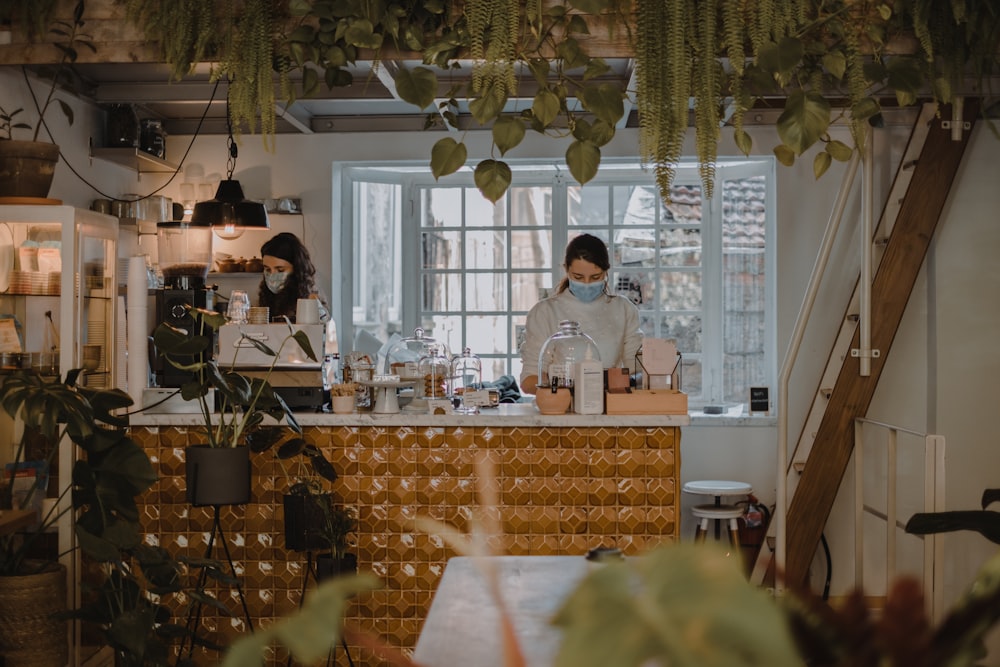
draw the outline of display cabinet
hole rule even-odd
[[[81,382],[93,387],[112,387],[116,384],[117,284],[117,258],[118,220],[111,216],[67,206],[20,206],[0,206],[0,326],[8,335],[0,341],[0,361],[6,369],[16,365],[35,368],[45,374],[63,374],[71,368],[84,368]],[[12,328],[11,323],[18,339],[11,338]]]
[[[74,368],[84,369],[79,382],[94,387],[114,387],[118,362],[116,351],[124,347],[116,344],[118,218],[63,205],[0,205],[0,372],[10,372],[18,368],[32,368],[53,379]],[[69,573],[69,604],[79,603],[77,560],[73,551],[72,512],[67,512],[59,520],[54,542]],[[51,470],[47,496],[55,499],[71,479],[75,452],[68,438],[61,443],[55,470]],[[0,465],[13,461],[12,436],[0,438]]]

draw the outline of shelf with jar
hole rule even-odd
[[[113,387],[116,383],[116,370],[121,367],[118,355],[124,355],[124,346],[116,343],[118,314],[124,307],[115,296],[117,269],[118,220],[112,216],[70,206],[40,205],[0,205],[0,373],[32,369],[49,378],[64,377],[70,369],[83,368],[82,382],[95,387]],[[52,548],[70,573],[68,601],[73,608],[80,603],[79,574],[74,565],[73,548],[76,542],[71,512],[57,519]],[[67,437],[59,442],[54,466],[50,467],[48,497],[55,498],[69,485],[77,452]],[[0,466],[15,461],[14,423],[7,418],[0,427]]]

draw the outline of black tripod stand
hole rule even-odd
[[[305,568],[303,572],[302,587],[300,597],[299,608],[302,607],[310,578],[317,584],[332,575],[320,571],[318,567],[318,559],[314,560],[313,552],[310,550],[306,552],[306,561]],[[347,645],[344,635],[341,633],[340,643],[343,648],[349,667],[355,667]],[[327,667],[332,667],[336,665],[336,645],[332,646],[326,662]],[[288,667],[293,663],[290,655],[287,662]],[[339,572],[333,572],[333,576]]]
[[[221,542],[231,577],[241,603],[248,629],[253,632],[253,624],[242,586],[239,580],[220,519],[221,505],[215,504],[213,508],[213,521],[204,557],[206,560],[211,559],[216,538]],[[189,637],[190,645],[187,658],[191,658],[196,644],[196,635],[201,619],[203,604],[199,599],[189,610],[185,626],[188,631],[183,638],[178,653],[178,661],[183,654]],[[203,566],[200,571],[195,591],[203,591],[207,583],[209,567]],[[224,647],[214,646],[220,652]]]

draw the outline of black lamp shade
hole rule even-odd
[[[262,203],[250,201],[246,199],[239,181],[227,179],[220,182],[214,199],[197,203],[192,213],[191,224],[217,227],[269,229],[269,222],[266,208]]]

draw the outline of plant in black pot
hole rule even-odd
[[[318,480],[312,478],[295,482],[284,496],[284,535],[287,549],[309,553],[309,567],[313,566],[312,557],[316,554],[314,577],[318,582],[340,574],[352,574],[357,572],[357,555],[348,551],[352,545],[351,539],[358,525],[356,509],[338,504],[332,494],[323,490]]]
[[[81,31],[83,26],[84,1],[80,0],[75,5],[72,18],[68,20],[54,20],[48,32],[59,39],[53,43],[60,53],[60,59],[45,75],[50,81],[44,98],[40,103],[30,91],[38,116],[30,141],[14,139],[14,130],[32,131],[32,125],[25,120],[24,107],[8,110],[0,105],[0,196],[14,196],[44,198],[48,195],[59,158],[59,145],[41,139],[41,129],[46,126],[45,119],[48,110],[54,105],[60,108],[71,126],[75,117],[70,105],[55,95],[59,87],[76,88],[71,65],[77,60],[80,47],[96,51],[92,38]],[[54,2],[20,2],[3,5],[0,20],[29,25],[29,35],[33,36],[37,23],[50,15]]]
[[[250,453],[267,452],[280,442],[285,442],[284,456],[306,456],[316,474],[329,478],[336,478],[332,466],[317,449],[308,447],[300,438],[286,442],[290,430],[301,437],[301,429],[290,408],[270,384],[269,378],[285,346],[298,345],[309,360],[318,360],[305,333],[290,326],[276,351],[258,338],[242,336],[241,341],[271,357],[273,361],[263,376],[248,377],[236,370],[236,357],[229,368],[223,368],[211,355],[217,331],[227,321],[223,314],[189,306],[194,331],[187,331],[164,322],[157,326],[153,335],[154,346],[169,364],[190,374],[190,379],[177,390],[184,399],[198,402],[203,420],[204,444],[187,447],[186,455],[187,500],[195,505],[243,504],[250,501]]]

